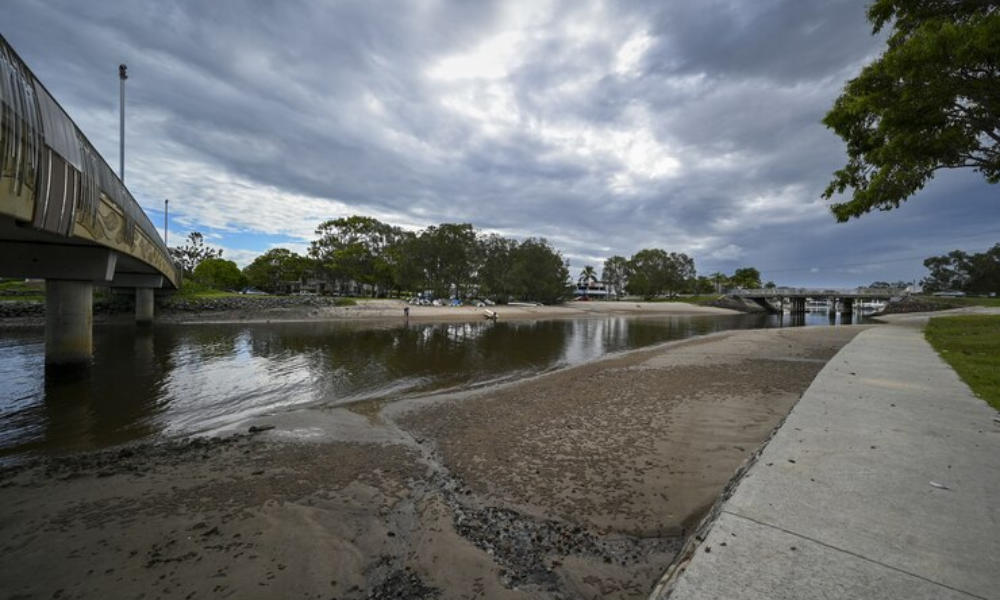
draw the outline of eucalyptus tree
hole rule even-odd
[[[477,274],[477,279],[481,295],[500,303],[505,303],[515,294],[514,269],[515,253],[518,247],[517,241],[497,234],[490,234],[479,238],[480,263]]]
[[[243,271],[251,286],[270,292],[275,292],[282,283],[298,281],[311,274],[315,271],[315,262],[286,248],[272,248],[254,259]]]
[[[627,285],[629,278],[629,261],[624,257],[616,255],[605,260],[603,267],[602,280],[613,288],[615,293],[616,298],[620,298],[622,292],[626,290]]]
[[[694,260],[682,253],[668,253],[661,249],[645,249],[639,251],[629,260],[630,276],[628,287],[629,293],[640,295],[645,299],[650,300],[664,294],[675,295],[695,276]]]
[[[528,238],[520,243],[514,251],[512,275],[516,296],[520,299],[540,302],[547,304],[554,304],[562,302],[570,296],[569,268],[561,254],[550,246],[545,238]]]
[[[375,295],[390,288],[394,280],[388,250],[402,239],[403,233],[401,229],[369,217],[355,215],[326,221],[315,230],[320,239],[311,242],[310,255],[317,260],[323,269],[339,282],[350,280],[369,290]]]
[[[218,258],[222,258],[223,250],[211,247],[205,244],[203,234],[199,232],[190,232],[187,237],[184,245],[176,247],[171,247],[168,249],[171,257],[175,263],[180,267],[185,275],[192,275],[201,262],[208,259]]]

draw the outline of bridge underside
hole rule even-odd
[[[0,275],[7,277],[89,281],[94,284],[113,287],[150,288],[158,289],[164,287],[165,277],[147,264],[128,254],[118,252],[108,247],[98,246],[78,238],[51,235],[34,229],[30,225],[0,214]]]

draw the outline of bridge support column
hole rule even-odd
[[[842,308],[842,312],[845,314],[853,314],[854,308],[854,298],[841,298]]]
[[[93,285],[91,281],[46,280],[45,363],[52,366],[76,366],[89,363],[92,358]]]
[[[154,290],[150,288],[136,288],[135,305],[136,303],[136,322],[138,325],[147,326],[152,324],[154,316]]]

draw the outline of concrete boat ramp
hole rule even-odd
[[[1000,599],[1000,419],[997,412],[975,396],[924,339],[921,328],[926,319],[901,318],[893,325],[864,330],[829,362],[754,462],[730,488],[651,595],[658,600],[854,598],[933,599]]]

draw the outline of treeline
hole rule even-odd
[[[682,253],[668,253],[659,249],[644,249],[627,259],[621,256],[612,256],[603,263],[602,281],[611,286],[618,297],[625,293],[638,296],[648,300],[665,295],[692,294],[697,295],[722,294],[732,289],[753,289],[776,287],[772,281],[762,285],[760,271],[751,267],[737,269],[731,276],[718,272],[705,276],[697,276],[693,259]],[[586,266],[580,277],[581,285],[589,278]]]
[[[945,255],[927,258],[923,264],[929,271],[929,275],[921,281],[925,292],[945,292],[950,291],[978,295],[1000,294],[1000,244],[996,244],[990,249],[981,253],[969,254],[960,250],[955,250]]]
[[[428,292],[435,298],[487,298],[499,303],[517,300],[558,303],[573,296],[568,261],[543,238],[515,239],[479,232],[470,224],[440,224],[413,233],[364,215],[333,219],[320,224],[306,256],[279,247],[265,252],[241,271],[234,262],[222,259],[222,251],[207,246],[201,233],[191,233],[183,246],[170,249],[174,260],[184,270],[187,280],[212,288],[236,290],[250,286],[269,293],[287,292],[292,288],[320,289],[326,293],[375,296],[406,295]],[[723,293],[730,288],[762,288],[759,270],[743,267],[730,276],[720,273],[698,277],[693,259],[685,254],[656,249],[643,249],[629,258],[614,256],[605,261],[601,277],[617,297],[626,294],[652,299],[666,295]],[[587,265],[576,282],[585,287],[598,279],[594,267]]]
[[[543,238],[530,238],[520,241],[493,234],[481,234],[471,224],[440,224],[414,233],[362,215],[325,221],[315,230],[318,238],[312,242],[307,257],[285,249],[273,249],[259,256],[241,272],[234,263],[221,259],[221,252],[209,255],[201,234],[191,234],[186,245],[171,250],[176,262],[199,283],[222,289],[236,289],[248,285],[269,292],[279,292],[287,282],[320,282],[326,290],[338,293],[381,296],[428,292],[435,298],[489,298],[502,304],[515,299],[557,304],[570,296],[568,261]]]

